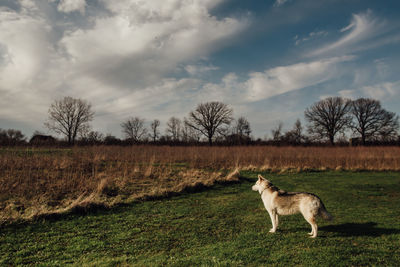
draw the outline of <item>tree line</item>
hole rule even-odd
[[[85,100],[65,97],[53,102],[48,111],[48,117],[44,125],[50,131],[62,136],[64,140],[58,140],[51,136],[36,131],[28,143],[34,145],[51,145],[63,143],[67,145],[121,145],[144,144],[148,143],[166,145],[197,145],[202,144],[243,145],[258,144],[281,145],[315,145],[328,144],[333,145],[337,143],[357,145],[378,144],[399,144],[399,117],[393,112],[388,111],[383,108],[378,100],[367,98],[362,98],[351,100],[339,97],[328,97],[313,104],[304,111],[304,116],[307,123],[306,134],[299,118],[295,123],[292,129],[284,132],[282,123],[278,124],[271,132],[272,138],[256,139],[251,135],[252,131],[248,120],[244,117],[233,118],[233,109],[226,104],[218,101],[201,103],[183,119],[172,117],[167,121],[164,135],[160,131],[161,122],[157,119],[152,120],[147,128],[145,119],[137,116],[128,118],[120,123],[124,139],[120,139],[110,134],[105,135],[97,131],[93,131],[90,124],[93,120],[95,114],[90,103]],[[0,130],[0,145],[22,145],[27,144],[26,138],[20,131],[12,129]],[[350,140],[346,136],[351,136]]]

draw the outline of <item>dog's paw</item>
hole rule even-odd
[[[274,229],[270,229],[269,232],[271,233],[275,233],[277,231]]]
[[[314,235],[316,236],[313,235],[309,237],[312,238],[316,238],[318,236]]]
[[[307,234],[311,236],[314,234],[311,232],[309,233]]]

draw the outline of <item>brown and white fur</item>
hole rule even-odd
[[[318,227],[316,223],[316,216],[319,215],[328,220],[332,220],[332,216],[329,214],[320,198],[314,194],[302,192],[288,192],[281,190],[275,186],[269,181],[260,175],[258,175],[258,181],[252,186],[252,190],[259,192],[264,205],[270,216],[272,223],[272,229],[268,232],[275,233],[279,224],[278,215],[290,215],[300,213],[304,216],[305,220],[310,224],[312,229],[309,234],[313,238],[317,237]]]

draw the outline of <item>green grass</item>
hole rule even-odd
[[[107,211],[97,211],[84,216],[76,215],[69,215],[57,220],[44,220],[30,224],[6,226],[0,229],[0,265],[99,265],[104,266],[127,265],[150,266],[165,265],[198,266],[263,266],[267,265],[338,266],[378,265],[400,266],[400,173],[368,172],[316,172],[296,174],[266,174],[279,188],[292,191],[310,191],[320,196],[329,212],[335,217],[334,222],[325,222],[319,219],[319,237],[311,240],[306,233],[310,231],[308,223],[299,215],[281,217],[280,230],[274,234],[268,233],[271,223],[257,192],[251,191],[251,186],[256,177],[256,173],[243,173],[250,181],[229,185],[219,185],[206,191],[178,196],[169,199],[137,203]]]

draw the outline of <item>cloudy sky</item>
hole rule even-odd
[[[254,137],[263,137],[281,121],[286,129],[290,129],[298,117],[304,122],[303,109],[326,96],[341,96],[350,98],[371,97],[380,100],[385,108],[400,114],[400,1],[346,0],[146,0],[0,0],[0,129],[19,128],[28,137],[36,130],[47,132],[43,125],[50,104],[56,99],[68,96],[90,100],[96,113],[92,129],[121,137],[120,122],[131,116],[140,116],[149,122],[157,117],[164,125],[171,116],[182,118],[200,102],[221,101],[233,107],[235,117],[244,116],[251,122]]]

